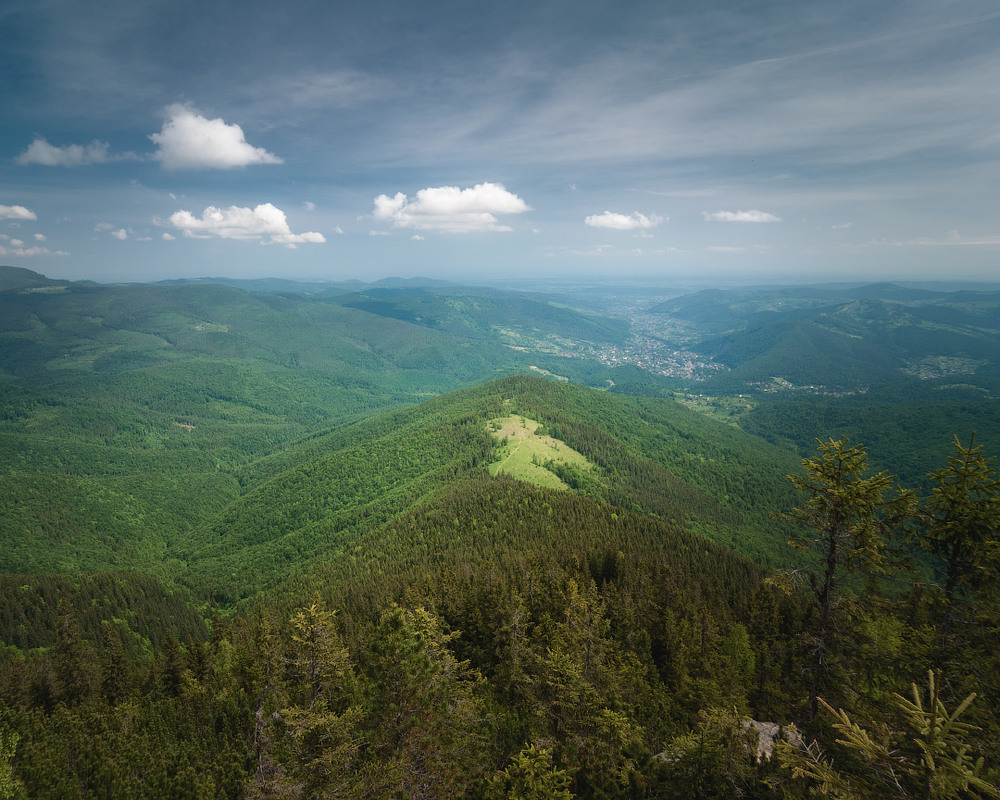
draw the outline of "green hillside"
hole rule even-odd
[[[994,796],[1000,775],[997,662],[1000,481],[989,458],[998,443],[993,300],[980,294],[942,296],[890,287],[700,294],[648,315],[689,313],[729,371],[698,389],[738,386],[759,374],[846,387],[865,378],[872,386],[842,397],[760,391],[738,401],[739,415],[716,420],[666,396],[667,378],[618,358],[630,348],[648,355],[655,341],[618,322],[519,294],[402,282],[344,287],[193,283],[114,287],[54,282],[23,270],[0,271],[0,794],[21,798],[450,798],[465,800],[652,798],[804,798],[844,784],[877,798],[889,774],[904,797],[927,796],[926,762],[911,730],[959,709],[967,726],[951,724],[934,746],[934,759],[960,787],[934,797]],[[764,721],[803,731],[812,749],[781,745],[777,758],[758,758],[756,731]],[[929,688],[933,713],[900,704],[909,685]],[[872,740],[839,723],[832,709],[872,732]],[[898,488],[882,468],[897,470],[915,495]],[[871,443],[869,453],[829,436]]]
[[[246,491],[208,524],[191,528],[182,546],[171,551],[188,567],[193,585],[226,585],[219,598],[243,597],[312,562],[349,553],[359,533],[466,481],[485,476],[491,463],[505,458],[501,443],[487,430],[491,420],[514,413],[541,421],[551,435],[595,465],[591,471],[558,461],[546,465],[557,481],[609,505],[680,524],[765,563],[786,563],[791,556],[783,549],[788,530],[768,519],[768,509],[786,507],[792,498],[783,477],[797,465],[783,450],[766,446],[735,429],[715,423],[670,401],[622,397],[538,378],[516,377],[453,393],[416,407],[333,430],[247,467],[237,475]]]
[[[948,664],[949,683],[935,696],[951,712],[971,690],[984,698],[962,709],[968,723],[946,738],[982,754],[982,766],[958,761],[983,787],[997,786],[995,653],[988,634],[997,621],[996,598],[964,570],[944,630],[938,596],[867,541],[864,555],[852,544],[837,563],[836,627],[819,625],[817,585],[770,579],[765,568],[689,530],[695,523],[718,532],[766,519],[768,474],[782,462],[781,452],[753,446],[752,438],[668,402],[621,397],[537,379],[514,376],[314,437],[241,472],[245,494],[229,506],[190,563],[191,575],[204,565],[214,587],[226,587],[265,587],[279,540],[298,530],[299,562],[237,612],[213,619],[210,637],[182,613],[166,633],[153,625],[177,611],[155,583],[138,577],[81,576],[78,589],[47,576],[15,576],[0,585],[5,605],[21,609],[19,651],[0,662],[0,724],[15,785],[38,797],[257,798],[292,793],[298,796],[508,798],[531,786],[547,798],[719,798],[738,792],[767,800],[808,794],[817,785],[801,767],[818,764],[860,781],[882,766],[856,759],[826,718],[810,716],[811,691],[905,749],[886,757],[906,785],[920,786],[893,690],[926,679],[926,665],[959,647],[965,666]],[[572,490],[546,488],[486,469],[500,445],[489,429],[499,410],[544,423],[544,430],[585,457],[601,478]],[[791,750],[758,762],[750,719],[799,724],[824,752]],[[868,494],[873,482],[863,471],[829,476],[837,492]],[[894,498],[880,493],[860,520],[888,522],[878,509]],[[998,489],[984,472],[981,510],[989,515]],[[354,509],[345,526],[320,542],[343,510]],[[926,537],[936,506],[926,505],[927,521],[911,521]],[[817,673],[815,652],[831,660]],[[956,762],[949,748],[937,763]],[[136,610],[116,615],[115,602]]]
[[[705,382],[710,391],[755,391],[790,388],[856,392],[909,379],[915,384],[922,380],[946,376],[977,376],[975,381],[1000,376],[1000,292],[934,292],[881,284],[857,287],[805,287],[702,291],[658,304],[649,311],[656,316],[683,321],[697,341],[689,346],[729,369]]]
[[[242,491],[236,478],[245,467],[312,434],[502,375],[547,368],[581,376],[610,374],[599,362],[574,359],[394,319],[301,294],[252,294],[235,287],[208,284],[104,286],[53,281],[26,270],[8,268],[0,276],[0,520],[6,534],[1,568],[14,571],[116,568],[141,571],[171,581],[186,570],[187,541],[220,513]],[[604,330],[596,319],[556,308],[551,320],[541,313],[533,330],[540,340],[558,340],[570,347],[578,334]],[[522,298],[495,293],[471,328],[488,329],[506,306],[524,308]],[[474,321],[478,306],[466,297],[463,317]],[[608,322],[605,332],[622,328]]]

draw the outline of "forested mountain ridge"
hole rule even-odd
[[[213,620],[211,639],[170,634],[147,655],[129,647],[130,629],[110,619],[97,639],[85,636],[74,608],[60,600],[56,641],[49,652],[0,661],[0,752],[12,789],[33,797],[231,797],[303,796],[488,798],[547,797],[719,798],[737,796],[802,798],[833,784],[835,797],[883,798],[881,776],[895,771],[901,798],[917,797],[929,774],[943,797],[995,796],[997,783],[996,650],[990,646],[1000,619],[990,577],[990,539],[978,540],[980,520],[990,530],[1000,515],[1000,482],[976,449],[961,450],[935,480],[943,490],[916,510],[907,495],[888,490],[887,476],[867,474],[862,450],[831,442],[806,468],[797,512],[805,539],[836,538],[841,555],[822,559],[835,580],[797,586],[671,522],[568,491],[545,489],[480,469],[361,533],[345,548],[275,587],[244,613]],[[936,560],[935,576],[956,578],[929,583],[886,558],[899,512]],[[811,749],[780,744],[778,759],[757,761],[750,717],[803,725]],[[948,725],[927,744],[913,743],[932,713],[906,707],[891,693],[938,664],[927,701]],[[535,406],[568,388],[531,380],[519,398]],[[814,715],[808,700],[816,686],[841,716]],[[958,535],[975,562],[950,550]],[[490,386],[509,397],[518,378]],[[819,586],[836,591],[828,611]],[[888,569],[891,592],[879,591]],[[848,514],[852,525],[828,524]],[[848,726],[860,720],[872,734]],[[858,590],[841,585],[854,575]]]
[[[558,307],[547,329],[538,300],[500,294],[482,298],[398,286],[322,298],[209,285],[103,287],[55,282],[21,271],[0,271],[5,281],[0,392],[0,796],[54,798],[430,797],[481,800],[524,798],[803,798],[816,791],[861,798],[994,796],[999,775],[997,674],[1000,479],[961,415],[895,421],[903,427],[931,423],[946,452],[912,494],[869,467],[864,449],[828,439],[804,464],[790,451],[809,433],[824,440],[830,416],[749,412],[763,438],[704,416],[659,393],[664,384],[636,382],[661,396],[624,396],[607,391],[621,374],[586,359],[584,345],[617,341],[622,325]],[[506,451],[498,420],[529,419],[552,450],[575,454],[534,463],[559,489],[517,479],[496,468]],[[777,759],[757,761],[751,719],[798,725],[811,749],[781,745]],[[516,375],[526,364],[605,387]],[[945,733],[919,733],[933,716],[949,719]],[[544,355],[548,345],[567,353],[577,342],[577,359]],[[858,413],[859,430],[878,421]]]
[[[167,580],[184,567],[173,558],[178,542],[237,497],[241,489],[234,476],[241,468],[314,432],[501,375],[548,367],[576,375],[613,374],[600,364],[514,348],[481,335],[463,336],[295,294],[249,294],[241,289],[217,285],[104,286],[51,280],[27,270],[2,268],[0,276],[0,472],[5,475],[0,510],[6,534],[1,566],[8,570],[138,569]],[[602,326],[564,309],[555,309],[554,323],[539,317],[540,336],[572,337],[570,330],[621,331],[621,325]],[[488,302],[492,317],[502,313],[503,297]],[[510,296],[512,307],[523,308],[522,298]]]
[[[973,431],[990,453],[1000,448],[1000,292],[983,289],[912,287],[889,284],[712,289],[682,295],[651,306],[645,325],[657,336],[691,351],[687,359],[704,358],[715,366],[699,381],[677,381],[689,403],[806,457],[814,451],[816,439],[845,437],[866,444],[873,463],[898,475],[908,485],[926,485],[926,475],[947,458],[954,434],[966,441]]]
[[[490,461],[498,458],[499,444],[487,431],[488,420],[506,413],[521,413],[541,421],[552,435],[589,458],[596,466],[588,480],[566,475],[578,491],[606,503],[685,525],[740,552],[770,563],[788,562],[789,553],[782,554],[787,531],[769,519],[764,508],[787,507],[791,497],[781,475],[795,464],[780,448],[768,449],[734,429],[716,424],[670,401],[623,397],[530,377],[515,377],[460,391],[387,416],[364,421],[310,439],[242,471],[238,476],[246,491],[206,527],[194,529],[181,557],[194,570],[241,576],[228,586],[234,592],[249,573],[238,565],[253,562],[258,576],[279,575],[323,553],[349,551],[355,534],[415,504],[485,473]]]
[[[488,421],[513,411],[540,420],[554,436],[585,455],[596,465],[590,480],[567,474],[570,484],[601,501],[685,525],[738,551],[773,564],[788,561],[781,548],[788,532],[768,519],[768,509],[787,507],[792,497],[781,477],[795,466],[788,454],[664,399],[624,397],[538,378],[516,377],[462,390],[425,403],[316,434],[239,469],[152,475],[108,474],[95,464],[96,475],[54,474],[49,470],[10,471],[0,512],[6,527],[5,569],[13,571],[52,571],[111,568],[137,570],[202,591],[210,585],[224,603],[253,594],[286,573],[349,547],[353,537],[445,489],[484,472],[501,445],[487,432]],[[45,531],[47,546],[39,548],[38,533]],[[197,432],[178,430],[176,437]]]
[[[1000,378],[1000,292],[910,290],[887,283],[866,286],[833,288],[811,287],[704,290],[652,306],[649,313],[677,318],[693,326],[694,348],[730,369],[710,379],[709,384],[731,387],[765,386],[776,377],[798,386],[819,386],[831,391],[858,391],[910,377],[917,379],[970,375]]]

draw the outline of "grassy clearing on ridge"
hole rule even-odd
[[[500,460],[490,465],[490,473],[494,475],[501,472],[542,487],[568,489],[567,483],[542,465],[550,461],[588,470],[593,467],[586,457],[557,439],[537,433],[540,422],[517,415],[492,420],[486,425],[491,434],[506,445],[501,451]]]

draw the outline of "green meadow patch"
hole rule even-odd
[[[572,471],[588,471],[593,468],[587,458],[561,441],[538,432],[542,425],[538,421],[517,415],[494,419],[487,423],[487,430],[504,445],[500,453],[500,459],[489,466],[490,473],[494,475],[502,472],[518,479],[543,487],[565,489],[571,488],[554,472],[562,466]]]

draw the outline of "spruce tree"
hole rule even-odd
[[[841,621],[838,614],[843,595],[843,579],[849,572],[872,576],[881,573],[886,565],[887,535],[901,525],[911,512],[914,500],[911,492],[891,493],[892,478],[885,472],[869,475],[866,450],[861,446],[850,446],[846,438],[819,443],[820,456],[803,460],[804,476],[789,476],[790,482],[807,496],[805,504],[794,509],[783,517],[799,522],[810,531],[792,540],[793,544],[814,554],[817,558],[808,565],[810,586],[816,607],[816,620],[809,634],[810,682],[808,717],[814,720],[819,706],[819,693],[825,689]]]
[[[844,709],[835,709],[821,701],[832,716],[841,758],[832,759],[814,742],[807,747],[784,742],[778,744],[780,762],[791,772],[791,780],[782,786],[786,798],[794,798],[821,795],[843,800],[885,800],[890,797],[905,800],[949,800],[953,798],[1000,798],[1000,788],[986,777],[983,758],[975,756],[971,742],[973,727],[959,719],[976,698],[974,693],[949,712],[940,696],[942,674],[930,671],[926,698],[914,683],[911,688],[911,699],[895,694],[885,717],[896,716],[902,721],[898,728],[877,720],[864,727],[853,721]]]
[[[966,447],[955,438],[955,453],[949,459],[946,467],[930,475],[934,484],[919,517],[916,533],[919,546],[929,554],[933,576],[932,595],[935,599],[938,636],[935,664],[941,668],[953,650],[954,626],[979,600],[986,611],[996,611],[996,589],[1000,579],[1000,547],[997,540],[1000,529],[1000,477],[975,441],[974,433]]]

